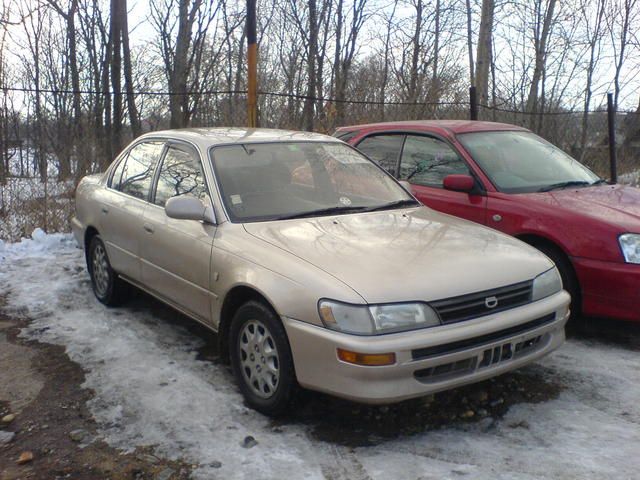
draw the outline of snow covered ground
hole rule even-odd
[[[198,359],[198,348],[205,344],[205,336],[171,319],[176,314],[159,312],[144,301],[134,301],[124,308],[106,309],[92,295],[81,251],[76,249],[70,236],[58,234],[46,235],[38,229],[31,238],[15,244],[0,243],[0,294],[7,295],[9,311],[33,319],[22,335],[36,340],[64,345],[70,358],[82,365],[86,372],[85,387],[96,391],[90,408],[107,443],[126,450],[153,444],[156,454],[196,464],[195,478],[259,479],[460,479],[636,479],[640,470],[640,353],[619,344],[585,340],[568,342],[564,347],[528,370],[563,384],[559,397],[538,403],[521,403],[511,406],[504,418],[486,418],[379,440],[372,446],[342,446],[339,442],[321,441],[307,423],[291,420],[275,422],[243,406],[240,395],[226,366]],[[243,448],[243,440],[250,434],[259,442],[251,448]],[[338,434],[351,432],[355,425],[343,424]]]

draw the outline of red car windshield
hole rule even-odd
[[[458,139],[489,178],[499,191],[510,193],[524,193],[544,191],[573,186],[587,186],[603,182],[600,178],[586,167],[552,144],[532,133],[519,131],[497,131],[495,132],[479,132],[459,134]]]

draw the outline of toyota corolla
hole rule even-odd
[[[556,267],[546,256],[521,241],[491,229],[423,207],[396,179],[351,147],[329,136],[277,130],[215,129],[188,129],[149,133],[137,139],[119,155],[105,173],[84,178],[77,189],[73,234],[86,252],[87,265],[96,298],[108,306],[122,303],[129,285],[135,285],[218,333],[221,354],[229,359],[247,404],[269,415],[286,411],[298,386],[369,404],[391,403],[483,380],[535,361],[563,344],[569,301]]]

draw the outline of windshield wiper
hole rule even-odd
[[[599,179],[589,185],[592,185],[590,186],[602,184],[607,184],[608,182],[607,180],[603,179]]]
[[[284,220],[309,217],[330,215],[336,213],[346,213],[367,212],[390,209],[406,206],[417,206],[421,204],[413,199],[404,199],[384,204],[371,207],[363,206],[335,206],[321,209],[298,213],[277,217],[276,220]]]
[[[562,182],[546,186],[539,189],[538,192],[547,192],[553,190],[566,188],[576,186],[583,186],[592,185],[592,183],[585,181],[565,181],[567,182]]]
[[[324,208],[315,210],[298,213],[287,215],[280,216],[275,219],[278,220],[284,220],[300,218],[304,218],[318,216],[330,215],[336,213],[345,213],[358,212],[366,209],[368,207],[356,206],[353,207],[349,206],[334,206],[332,207]]]
[[[383,210],[391,209],[408,206],[420,206],[419,202],[413,199],[404,199],[377,206],[363,208],[362,212],[369,212]]]

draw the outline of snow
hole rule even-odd
[[[28,338],[66,346],[67,354],[87,371],[84,387],[96,392],[89,406],[99,426],[100,436],[113,446],[129,451],[139,446],[153,446],[156,454],[173,459],[179,458],[196,465],[195,478],[260,479],[304,478],[437,479],[461,478],[487,479],[571,479],[636,478],[640,467],[640,403],[640,371],[637,352],[618,345],[584,340],[571,342],[536,365],[527,368],[565,385],[557,399],[513,405],[502,419],[490,418],[382,441],[375,446],[347,447],[313,437],[310,426],[287,419],[277,423],[245,407],[227,367],[197,359],[197,349],[205,344],[205,336],[185,327],[178,314],[146,298],[134,300],[123,308],[108,309],[99,304],[91,292],[82,252],[75,248],[71,235],[47,235],[36,229],[31,239],[0,245],[0,294],[7,294],[8,310],[28,315],[33,321],[21,334]],[[255,437],[259,444],[248,450],[240,445],[247,434]],[[223,463],[218,470],[210,466],[215,460]],[[344,425],[345,432],[354,426]]]

